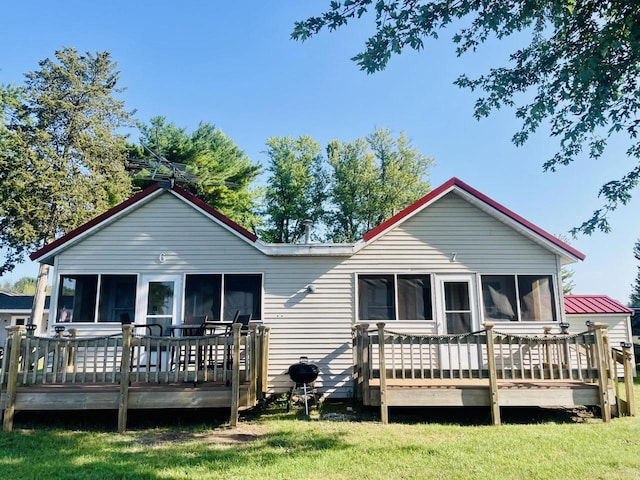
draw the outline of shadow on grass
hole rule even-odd
[[[54,421],[39,423],[37,416],[23,420],[13,433],[0,432],[0,477],[13,479],[28,478],[67,479],[110,478],[223,478],[227,476],[240,475],[248,469],[259,467],[279,466],[284,463],[312,461],[321,452],[347,448],[342,432],[324,432],[317,429],[291,429],[286,427],[267,430],[263,428],[254,434],[238,433],[226,427],[212,428],[208,421],[205,427],[202,421],[185,416],[173,417],[173,421],[147,418],[138,420],[141,426],[154,424],[155,430],[134,428],[122,435],[107,431],[113,425],[95,411],[80,420],[76,414],[65,412]],[[239,440],[230,445],[218,441],[220,432]],[[167,424],[169,428],[158,428],[158,424]],[[218,419],[224,424],[228,417]]]

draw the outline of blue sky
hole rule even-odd
[[[121,73],[121,85],[128,89],[120,96],[142,122],[161,114],[177,125],[192,131],[200,121],[210,122],[224,131],[256,162],[266,163],[265,140],[271,136],[296,136],[308,134],[325,146],[331,139],[352,140],[382,127],[407,134],[419,151],[435,159],[430,180],[435,187],[454,175],[552,234],[564,234],[584,220],[601,204],[596,194],[603,183],[619,177],[632,167],[621,143],[612,144],[600,161],[583,158],[555,173],[542,173],[542,163],[554,154],[557,143],[542,130],[521,148],[509,142],[519,125],[511,110],[502,110],[479,122],[471,116],[476,95],[451,84],[460,73],[474,75],[503,64],[518,41],[490,42],[475,54],[456,59],[450,33],[444,33],[438,41],[427,41],[425,52],[406,52],[392,60],[385,71],[370,76],[362,72],[348,59],[360,51],[371,27],[357,24],[330,34],[326,32],[302,44],[289,39],[295,21],[320,12],[329,0],[302,1],[242,2],[170,1],[140,2],[126,1],[96,2],[60,1],[5,2],[0,28],[0,83],[23,83],[23,73],[38,68],[37,62],[63,47],[74,47],[81,52],[110,51]],[[632,254],[633,244],[640,236],[640,192],[636,189],[632,203],[611,215],[612,233],[574,239],[571,244],[588,257],[574,267],[575,293],[601,293],[626,302],[638,268]],[[25,275],[35,276],[36,267],[29,262],[0,279],[14,281]]]

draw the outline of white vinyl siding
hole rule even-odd
[[[555,255],[454,194],[449,194],[350,257],[267,256],[250,244],[170,193],[164,193],[106,226],[56,256],[56,275],[73,274],[130,274],[259,273],[263,274],[263,322],[271,327],[269,386],[272,392],[284,392],[292,385],[286,371],[304,355],[321,368],[317,384],[322,392],[340,397],[350,396],[352,392],[351,376],[352,368],[351,328],[356,320],[356,274],[391,274],[488,273],[557,274],[557,264]],[[410,333],[436,333],[436,321],[394,321],[393,329]],[[305,287],[310,284],[315,285],[315,293],[308,293]],[[453,251],[457,254],[455,261],[451,261]],[[164,264],[158,259],[164,253]]]

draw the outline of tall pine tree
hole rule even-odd
[[[130,124],[130,115],[124,108],[124,103],[114,96],[123,90],[118,86],[119,75],[108,51],[80,55],[73,47],[55,51],[55,58],[40,61],[38,70],[25,74],[25,84],[19,87],[7,86],[0,88],[0,107],[3,111],[0,126],[0,236],[6,257],[0,268],[0,273],[10,271],[23,260],[26,252],[39,248],[124,200],[131,194],[131,181],[125,169],[126,142],[120,128]],[[41,264],[38,276],[32,316],[33,322],[39,322],[42,316],[49,266]]]

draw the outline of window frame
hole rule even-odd
[[[561,321],[561,316],[559,302],[559,293],[557,287],[557,275],[546,273],[480,273],[480,285],[481,311],[485,321],[527,323],[538,324],[542,322],[557,322]],[[551,296],[550,302],[552,319],[523,320],[522,298],[520,292],[520,277],[546,277],[549,279],[550,287],[549,291]],[[487,317],[486,310],[484,283],[485,277],[510,277],[514,284],[515,306],[515,315],[515,320],[492,318]]]
[[[109,325],[120,324],[120,320],[108,321],[100,321],[100,304],[102,289],[102,281],[103,277],[131,277],[135,278],[134,300],[133,309],[135,315],[139,294],[139,274],[127,272],[125,273],[120,272],[112,273],[94,273],[90,272],[76,273],[67,272],[57,274],[58,287],[55,302],[54,320],[53,323],[75,325],[83,324],[88,325]],[[96,277],[96,291],[94,296],[93,317],[93,321],[72,321],[74,319],[61,321],[60,316],[64,306],[61,301],[62,293],[64,286],[64,279],[75,277]]]
[[[435,311],[436,307],[435,296],[435,274],[431,272],[403,272],[399,273],[361,272],[355,273],[355,317],[357,322],[387,321],[428,322],[435,322]],[[391,277],[392,281],[393,318],[388,320],[365,319],[361,318],[361,296],[360,277]],[[429,294],[430,318],[420,319],[399,319],[400,305],[400,299],[398,279],[403,277],[407,278],[414,277],[424,277],[428,278],[429,284]]]
[[[186,303],[187,295],[187,281],[188,277],[205,276],[220,276],[220,281],[219,320],[225,322],[226,304],[225,306],[226,277],[231,276],[254,276],[259,277],[258,295],[259,317],[254,316],[252,311],[252,320],[262,321],[264,318],[264,282],[265,274],[261,272],[192,272],[184,274],[183,293],[183,302],[182,313],[183,317],[187,315],[186,311],[187,307]],[[233,316],[234,311],[231,316]]]

